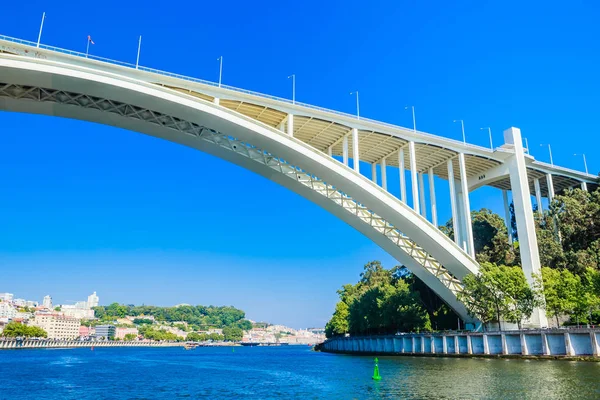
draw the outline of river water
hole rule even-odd
[[[307,347],[279,347],[229,348],[201,348],[187,351],[182,348],[109,348],[7,350],[0,351],[0,399],[48,399],[52,400],[87,399],[175,399],[183,398],[236,399],[246,398],[269,399],[555,399],[600,399],[600,363],[586,362],[505,360],[408,357],[379,357],[382,381],[372,381],[373,357],[338,355],[314,352]]]

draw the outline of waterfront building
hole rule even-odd
[[[89,308],[97,307],[99,304],[99,298],[96,293],[95,290],[89,297],[88,295],[87,306]]]
[[[0,293],[0,300],[7,302],[12,302],[14,295],[11,293],[3,292],[5,293]]]
[[[17,315],[17,311],[15,307],[10,303],[5,301],[1,301],[3,302],[0,302],[0,317],[5,317],[11,319],[16,317]]]
[[[94,319],[94,310],[83,308],[78,307],[77,304],[83,304],[87,305],[87,302],[79,302],[75,305],[61,305],[61,312],[66,316],[67,316],[79,319]]]
[[[113,325],[99,325],[95,327],[95,336],[98,338],[111,339],[115,337],[116,329],[117,328]]]
[[[27,303],[28,302],[24,299],[20,298],[13,300],[13,304],[18,307],[25,307]]]
[[[52,310],[53,306],[52,301],[52,299],[50,295],[46,295],[43,299],[43,303],[44,308],[51,310]]]
[[[123,340],[127,334],[133,334],[137,336],[139,335],[139,332],[137,328],[133,327],[117,327],[115,331],[115,338]]]
[[[74,339],[79,337],[80,320],[79,319],[55,313],[45,312],[36,312],[33,322],[30,324],[40,327],[46,331],[49,339]]]

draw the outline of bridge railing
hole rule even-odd
[[[330,109],[296,101],[285,98],[227,85],[192,77],[157,69],[143,66],[93,55],[43,44],[37,45],[37,43],[4,35],[0,35],[0,40],[11,42],[78,57],[102,62],[165,76],[219,88],[286,103],[292,105],[337,115],[347,118],[351,118],[361,122],[373,123],[397,130],[402,130],[413,133],[413,130],[397,125],[362,117],[356,115]],[[452,144],[480,151],[482,150],[489,151],[489,148],[467,143],[453,139],[418,131],[418,135],[437,139],[442,138],[448,141]]]

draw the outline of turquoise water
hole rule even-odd
[[[81,399],[194,399],[198,398],[229,399],[251,398],[264,399],[483,399],[600,399],[600,363],[577,362],[401,357],[380,357],[380,369],[383,380],[379,382],[372,381],[373,357],[337,355],[313,352],[307,347],[241,348],[200,348],[188,351],[181,348],[113,348],[12,350],[0,351],[0,399],[43,399],[58,400]]]

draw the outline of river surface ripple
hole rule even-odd
[[[552,399],[600,399],[600,363],[585,362],[407,357],[380,357],[381,382],[372,381],[373,357],[340,355],[313,352],[307,347],[277,347],[229,348],[199,348],[187,351],[182,348],[101,348],[9,350],[0,351],[0,399],[47,399],[51,400],[90,399],[194,399],[198,398],[229,399],[253,398],[260,399]]]

